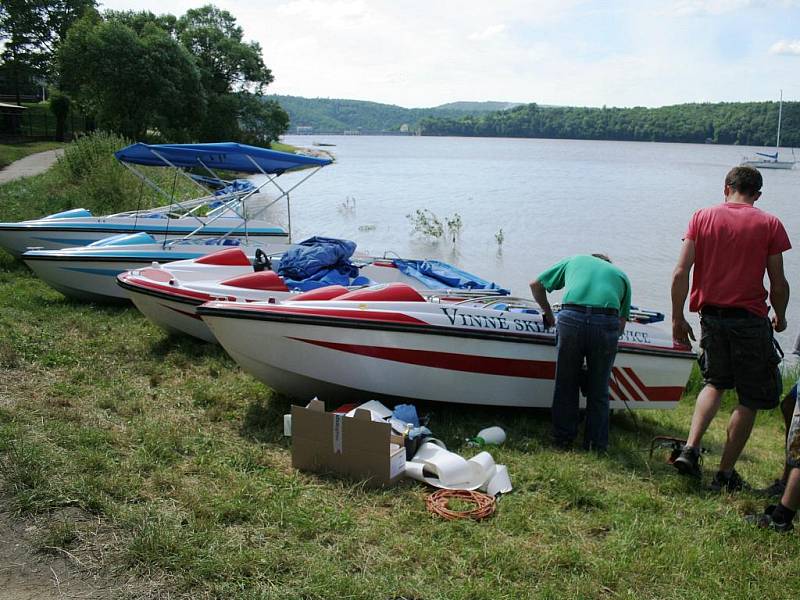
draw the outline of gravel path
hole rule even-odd
[[[12,163],[0,171],[0,184],[8,182],[19,178],[32,176],[44,172],[54,164],[59,156],[63,153],[63,149],[56,149],[33,154]]]

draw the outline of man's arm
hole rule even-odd
[[[672,307],[672,319],[673,341],[686,346],[690,346],[690,339],[695,340],[692,328],[686,320],[684,313],[684,307],[689,290],[689,276],[695,257],[695,245],[693,240],[687,238],[683,241],[678,262],[673,272],[671,289]]]
[[[543,323],[546,329],[554,326],[555,320],[550,303],[549,303],[546,290],[543,284],[537,279],[530,283],[530,287],[533,297],[540,307],[541,307],[543,315]]]
[[[770,282],[770,300],[774,313],[772,320],[774,330],[780,332],[786,329],[787,325],[785,315],[790,293],[789,285],[784,273],[782,253],[772,255],[768,256],[767,263],[767,272]]]

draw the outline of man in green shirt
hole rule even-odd
[[[563,260],[540,274],[530,285],[533,296],[542,309],[544,325],[548,328],[557,325],[557,357],[554,395],[552,409],[552,434],[554,443],[561,448],[570,448],[577,436],[579,420],[579,396],[581,372],[586,364],[586,421],[583,448],[601,452],[608,448],[609,413],[609,380],[617,349],[617,345],[630,312],[631,294],[630,282],[624,272],[612,264],[607,256],[600,254],[574,256]],[[547,297],[547,292],[566,288],[557,324]]]

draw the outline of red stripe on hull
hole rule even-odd
[[[534,379],[555,379],[555,362],[475,356],[445,352],[380,347],[339,343],[297,338],[289,338],[314,345],[358,355],[415,365],[459,371],[504,376],[520,377]]]
[[[642,398],[639,392],[630,382],[620,369],[615,367],[612,372],[612,375],[627,391],[631,399],[635,401],[646,400],[646,398]],[[644,386],[640,386],[644,392],[647,388]]]
[[[165,304],[162,304],[162,306],[180,314],[190,317],[197,320],[202,320],[200,316],[194,313],[186,311],[181,310]]]
[[[305,315],[355,319],[367,321],[378,321],[429,325],[424,321],[403,313],[385,312],[373,312],[365,310],[351,309],[332,309],[305,307],[284,306],[271,304],[269,305],[253,305],[246,307],[244,311],[282,313],[300,316]],[[231,305],[216,306],[233,309],[241,309],[237,304],[232,303]]]

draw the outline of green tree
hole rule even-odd
[[[161,137],[173,141],[191,140],[195,137],[197,123],[202,120],[205,112],[205,99],[198,70],[188,52],[164,30],[152,23],[144,25],[140,35],[124,23],[116,20],[104,20],[95,14],[86,16],[73,26],[58,53],[62,89],[70,94],[85,112],[95,117],[99,127],[118,132],[130,138]]]
[[[20,87],[22,83],[35,77],[50,79],[53,73],[55,55],[59,45],[64,39],[70,26],[88,10],[92,10],[96,4],[96,0],[3,0],[0,4],[0,40],[4,45],[0,60],[11,73],[17,103],[20,104]]]

